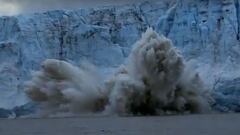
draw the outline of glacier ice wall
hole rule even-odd
[[[90,9],[82,9],[71,11],[65,11],[59,10],[33,14],[8,17],[0,17],[0,93],[0,108],[11,108],[15,106],[25,104],[27,100],[23,93],[23,82],[30,79],[30,70],[38,70],[42,61],[47,58],[53,58],[65,60],[77,64],[86,59],[108,72],[122,64],[129,53],[134,42],[138,39],[149,25],[172,40],[174,45],[181,51],[186,60],[192,62],[194,66],[206,80],[205,81],[214,89],[219,80],[235,78],[239,77],[238,71],[240,62],[240,0],[194,0],[162,0],[157,2],[146,2],[137,4],[121,6],[112,6]]]

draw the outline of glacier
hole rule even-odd
[[[124,63],[130,52],[134,43],[140,38],[142,33],[149,27],[153,27],[159,33],[164,35],[171,39],[176,47],[180,50],[186,61],[190,62],[204,80],[211,90],[216,100],[213,107],[223,111],[239,110],[240,101],[236,100],[240,96],[239,92],[240,83],[237,83],[240,77],[240,0],[170,0],[162,0],[160,1],[147,1],[142,3],[116,6],[107,6],[103,7],[74,10],[57,10],[41,13],[29,14],[14,16],[4,16],[0,17],[0,98],[0,108],[9,109],[27,104],[29,100],[25,95],[23,90],[25,81],[30,79],[31,75],[31,71],[38,70],[42,61],[48,58],[64,60],[77,65],[82,61],[87,60],[99,67],[102,74],[106,76],[114,71],[120,64]],[[234,92],[229,92],[229,86],[234,84]]]

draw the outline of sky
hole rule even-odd
[[[5,15],[15,15],[25,13],[29,13],[40,12],[48,10],[61,9],[74,9],[83,8],[100,6],[109,5],[116,5],[130,3],[138,3],[142,1],[147,1],[145,0],[0,0],[0,16]]]

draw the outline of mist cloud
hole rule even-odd
[[[205,113],[210,111],[209,100],[206,94],[206,88],[199,75],[189,65],[185,63],[182,57],[173,45],[170,39],[168,39],[162,35],[158,35],[153,29],[149,28],[139,41],[135,43],[126,63],[120,66],[113,75],[110,75],[110,78],[105,81],[95,66],[87,62],[82,63],[79,67],[64,61],[53,59],[48,59],[42,63],[41,70],[34,73],[31,80],[25,83],[25,92],[31,100],[39,104],[39,110],[36,115],[43,116],[54,116],[62,114],[62,116],[71,114],[75,115],[82,114],[98,114],[141,115],[158,115],[175,114],[198,113]]]

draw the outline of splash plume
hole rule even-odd
[[[134,45],[127,64],[120,68],[119,72],[108,83],[111,92],[109,98],[109,104],[107,108],[111,111],[122,114],[129,113],[144,115],[158,115],[168,113],[183,113],[187,112],[192,113],[202,113],[209,110],[208,104],[203,96],[204,86],[198,74],[194,72],[191,68],[184,64],[183,59],[173,46],[170,40],[163,36],[160,36],[151,29],[148,29],[146,33],[143,35],[141,40]]]
[[[36,72],[33,76],[32,80],[27,83],[26,92],[29,97],[34,101],[39,102],[41,106],[41,110],[45,110],[46,115],[59,112],[83,113],[86,112],[103,112],[112,114],[151,115],[159,115],[171,113],[177,114],[180,113],[203,113],[209,111],[209,106],[207,101],[203,94],[205,89],[204,85],[199,75],[195,72],[186,64],[181,56],[173,46],[171,41],[162,35],[159,35],[150,28],[149,28],[139,41],[135,44],[126,64],[120,66],[116,73],[109,80],[104,83],[103,80],[98,74],[94,66],[88,63],[84,63],[79,67],[74,66],[66,62],[52,59],[43,62],[41,71]]]
[[[29,97],[34,101],[40,103],[41,109],[41,113],[46,115],[51,114],[62,112],[80,113],[85,113],[98,111],[102,110],[105,100],[104,100],[106,95],[104,95],[103,88],[104,88],[102,80],[96,71],[94,66],[88,63],[83,63],[81,67],[79,68],[68,63],[60,60],[49,59],[44,61],[42,65],[42,70],[34,73],[31,81],[27,82],[26,87],[26,92]]]

